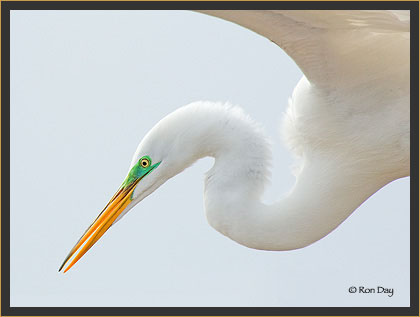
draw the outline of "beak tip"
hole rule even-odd
[[[63,272],[65,273],[89,250],[102,236],[112,225],[125,208],[132,202],[131,196],[137,184],[142,178],[142,177],[131,183],[127,187],[121,186],[117,192],[88,229],[73,248],[65,259],[58,271],[61,272],[63,268],[67,265]]]
[[[58,272],[61,272],[68,260],[68,255],[67,257],[64,261],[59,268]]]

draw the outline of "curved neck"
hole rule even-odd
[[[197,116],[191,122],[201,122],[202,124],[184,128],[190,133],[181,133],[175,143],[185,150],[184,163],[190,164],[201,157],[210,156],[215,157],[215,165],[206,173],[204,199],[208,222],[218,231],[241,244],[252,248],[270,250],[289,250],[303,247],[320,239],[336,228],[343,221],[363,202],[380,188],[395,178],[391,176],[372,159],[356,159],[350,152],[330,153],[306,152],[302,160],[302,168],[291,191],[286,197],[272,205],[264,205],[261,200],[268,175],[270,153],[268,143],[256,124],[243,114],[234,109],[212,106],[211,111],[202,107],[197,107],[200,111],[187,111]]]

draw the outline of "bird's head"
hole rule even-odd
[[[185,147],[185,142],[189,142],[188,137],[191,133],[186,126],[182,124],[185,120],[184,115],[189,112],[190,108],[185,109],[181,108],[159,121],[147,134],[140,143],[133,157],[127,176],[117,191],[105,207],[92,224],[83,235],[67,256],[59,270],[60,271],[67,265],[64,272],[68,271],[101,237],[107,230],[132,208],[170,178],[179,173],[188,166],[193,163],[195,159],[191,152],[189,152],[191,147]],[[182,145],[180,140],[183,140]]]

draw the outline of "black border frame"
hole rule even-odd
[[[1,259],[1,315],[14,316],[119,316],[138,316],[142,315],[155,316],[191,316],[195,315],[210,316],[222,315],[239,316],[279,316],[283,315],[294,316],[359,316],[363,315],[378,316],[419,316],[419,3],[415,1],[391,1],[383,2],[369,1],[357,2],[345,1],[341,2],[319,1],[250,1],[245,2],[227,1],[219,2],[204,1],[200,2],[182,1],[160,1],[154,2],[118,1],[1,1],[1,93],[1,194]],[[410,118],[411,130],[410,140],[411,144],[410,213],[410,307],[10,307],[10,10],[158,10],[160,9],[172,10],[237,9],[286,9],[295,10],[306,9],[331,10],[362,9],[366,10],[377,9],[391,9],[410,10],[411,43],[410,50],[411,70],[410,74],[411,78]]]

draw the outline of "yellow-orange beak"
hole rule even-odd
[[[114,222],[117,218],[132,201],[131,196],[137,184],[142,179],[141,177],[126,186],[121,186],[103,210],[92,224],[86,231],[77,243],[72,249],[64,261],[59,270],[60,272],[67,263],[69,264],[64,271],[64,274],[96,243]]]

